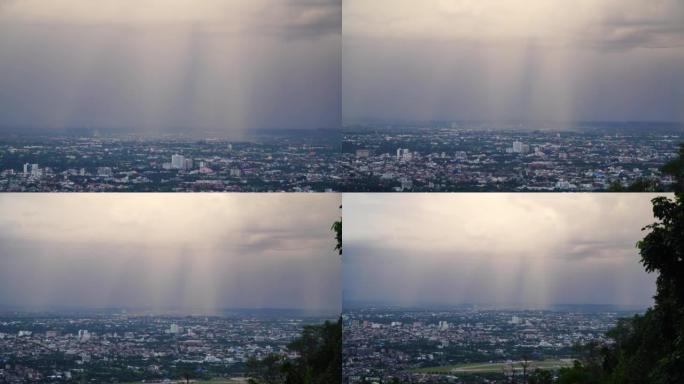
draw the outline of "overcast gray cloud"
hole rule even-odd
[[[338,1],[210,0],[200,2],[188,0],[97,0],[11,0],[0,2],[0,120],[0,124],[39,127],[121,127],[147,133],[181,129],[187,132],[211,130],[229,133],[242,133],[254,128],[336,128],[340,119],[340,75],[341,5]]]
[[[645,306],[650,304],[655,291],[654,276],[643,271],[635,245],[643,236],[641,228],[653,221],[649,194],[348,194],[343,197],[345,228],[344,234],[343,287],[346,300],[395,303],[409,305],[478,303],[484,304],[546,306],[557,304],[607,304],[631,306]]]
[[[465,0],[387,1],[350,0],[343,3],[343,114],[346,119],[366,118],[405,119],[545,120],[558,121],[599,120],[637,120],[684,121],[684,50],[684,3],[676,0],[639,1],[587,0],[570,2],[537,0],[520,2],[500,0],[469,1]]]
[[[329,227],[339,216],[339,194],[284,195],[274,194],[154,194],[58,195],[50,194],[0,195],[0,305],[38,307],[124,307],[213,311],[224,308],[292,308],[338,311],[340,302],[340,261],[334,250],[334,240]]]

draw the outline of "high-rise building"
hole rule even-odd
[[[37,163],[35,163],[30,165],[30,173],[32,177],[41,177],[42,175],[42,171]]]
[[[512,145],[512,152],[515,153],[525,153],[529,152],[529,145],[525,144],[520,141],[514,141]]]
[[[91,334],[86,330],[79,330],[78,333],[78,337],[79,341],[83,342],[87,341],[91,338]]]
[[[398,161],[409,161],[412,159],[412,155],[411,151],[407,148],[401,149],[403,148],[398,148],[397,150],[396,157]]]
[[[183,169],[185,164],[185,159],[183,155],[177,154],[175,154],[171,156],[171,167],[174,169]]]

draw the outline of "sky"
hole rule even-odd
[[[335,128],[339,126],[341,105],[341,3],[337,0],[202,0],[2,0],[0,4],[0,98],[0,126],[36,127],[40,128],[89,127],[150,132],[182,131],[188,133],[208,131],[237,134],[256,129],[294,128],[299,129]]]
[[[650,201],[654,194],[596,194],[566,193],[532,194],[519,193],[509,194],[460,193],[456,194],[347,194],[343,196],[344,218],[343,292],[345,302],[381,303],[410,306],[473,304],[542,308],[570,304],[612,305],[633,308],[644,308],[652,304],[656,276],[645,272],[634,244],[646,234],[640,229],[654,221]]]
[[[127,308],[163,311],[167,310],[212,313],[228,308],[283,308],[340,313],[340,258],[334,250],[335,242],[330,226],[340,215],[340,196],[333,194],[113,194],[0,194],[0,285],[0,308]]]
[[[418,120],[545,121],[558,122],[587,121],[661,121],[684,122],[684,35],[684,2],[677,0],[589,0],[567,1],[529,0],[524,2],[501,0],[347,0],[343,2],[342,111],[345,122],[357,119]]]

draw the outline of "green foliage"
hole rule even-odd
[[[285,358],[279,355],[271,354],[260,360],[254,358],[250,358],[247,363],[247,367],[250,373],[250,375],[254,377],[249,380],[250,384],[273,384],[284,383],[286,375],[284,371],[285,362],[286,362]]]
[[[678,157],[665,164],[661,169],[664,174],[671,175],[675,180],[675,185],[673,186],[673,190],[680,193],[684,191],[684,142],[679,146]]]
[[[655,305],[644,314],[621,320],[607,335],[615,341],[610,346],[590,345],[584,348],[585,356],[574,367],[563,369],[559,372],[558,383],[589,384],[597,383],[616,384],[639,384],[644,383],[667,384],[684,383],[684,193],[678,191],[673,199],[658,197],[652,200],[654,217],[657,221],[643,229],[648,232],[644,238],[637,243],[643,266],[647,272],[657,274],[656,284]],[[681,173],[677,177],[678,184],[682,181]]]
[[[670,189],[676,192],[684,192],[684,142],[679,146],[678,156],[661,167],[661,172],[666,175],[672,176],[675,182]],[[609,186],[607,190],[610,192],[660,192],[666,190],[666,186],[662,185],[658,179],[640,178],[629,185],[625,187],[618,181],[613,181]]]
[[[556,383],[559,384],[599,384],[603,382],[594,375],[592,367],[588,367],[584,365],[577,360],[572,368],[562,368],[559,372],[559,377]]]
[[[342,324],[340,318],[336,323],[326,322],[320,325],[311,325],[305,326],[300,337],[293,341],[288,347],[291,351],[299,353],[299,357],[295,359],[287,359],[278,355],[271,355],[260,361],[253,359],[248,363],[249,374],[252,378],[250,382],[256,384],[330,384],[341,383],[342,376],[341,367],[342,339]]]
[[[334,222],[334,223],[331,228],[335,233],[335,237],[337,242],[335,249],[341,256],[342,252],[342,220],[341,220]]]
[[[654,178],[645,178],[641,177],[643,178],[639,178],[626,187],[619,182],[615,181],[610,184],[608,188],[608,192],[660,192],[665,190],[665,187],[661,184],[659,180]]]
[[[550,371],[546,370],[537,369],[531,373],[528,379],[528,384],[553,384],[553,376]]]
[[[331,230],[335,232],[336,244],[335,250],[338,251],[339,255],[342,255],[342,220],[341,217],[339,221],[335,221],[331,227]],[[340,206],[341,210],[342,206]]]

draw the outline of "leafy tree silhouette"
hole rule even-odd
[[[300,355],[294,359],[288,359],[282,356],[273,354],[268,356],[262,360],[251,359],[248,363],[249,374],[251,378],[249,383],[260,384],[340,384],[342,377],[341,364],[342,342],[342,324],[341,318],[336,322],[326,322],[320,325],[309,325],[304,327],[301,336],[288,345],[288,349]]]
[[[620,182],[615,181],[608,187],[608,191],[613,192],[659,192],[669,190],[676,192],[680,192],[684,191],[684,143],[681,143],[678,152],[678,156],[664,165],[660,168],[661,172],[666,175],[672,176],[675,182],[668,188],[660,183],[660,181],[656,179],[640,178],[636,180],[631,184],[625,188]]]
[[[622,320],[607,334],[614,340],[614,344],[606,346],[591,344],[585,348],[585,357],[571,368],[561,369],[558,382],[562,384],[614,383],[639,384],[643,383],[666,384],[684,383],[684,188],[684,145],[681,145],[678,158],[664,166],[662,171],[674,176],[675,198],[659,197],[652,199],[653,211],[656,222],[642,229],[648,232],[637,244],[642,264],[648,273],[657,273],[655,303],[645,314]]]
[[[332,226],[331,225],[331,230],[335,232],[335,237],[337,242],[336,245],[335,250],[338,251],[339,255],[342,255],[342,218],[340,218],[340,220],[334,222]],[[342,209],[342,205],[338,208]]]

